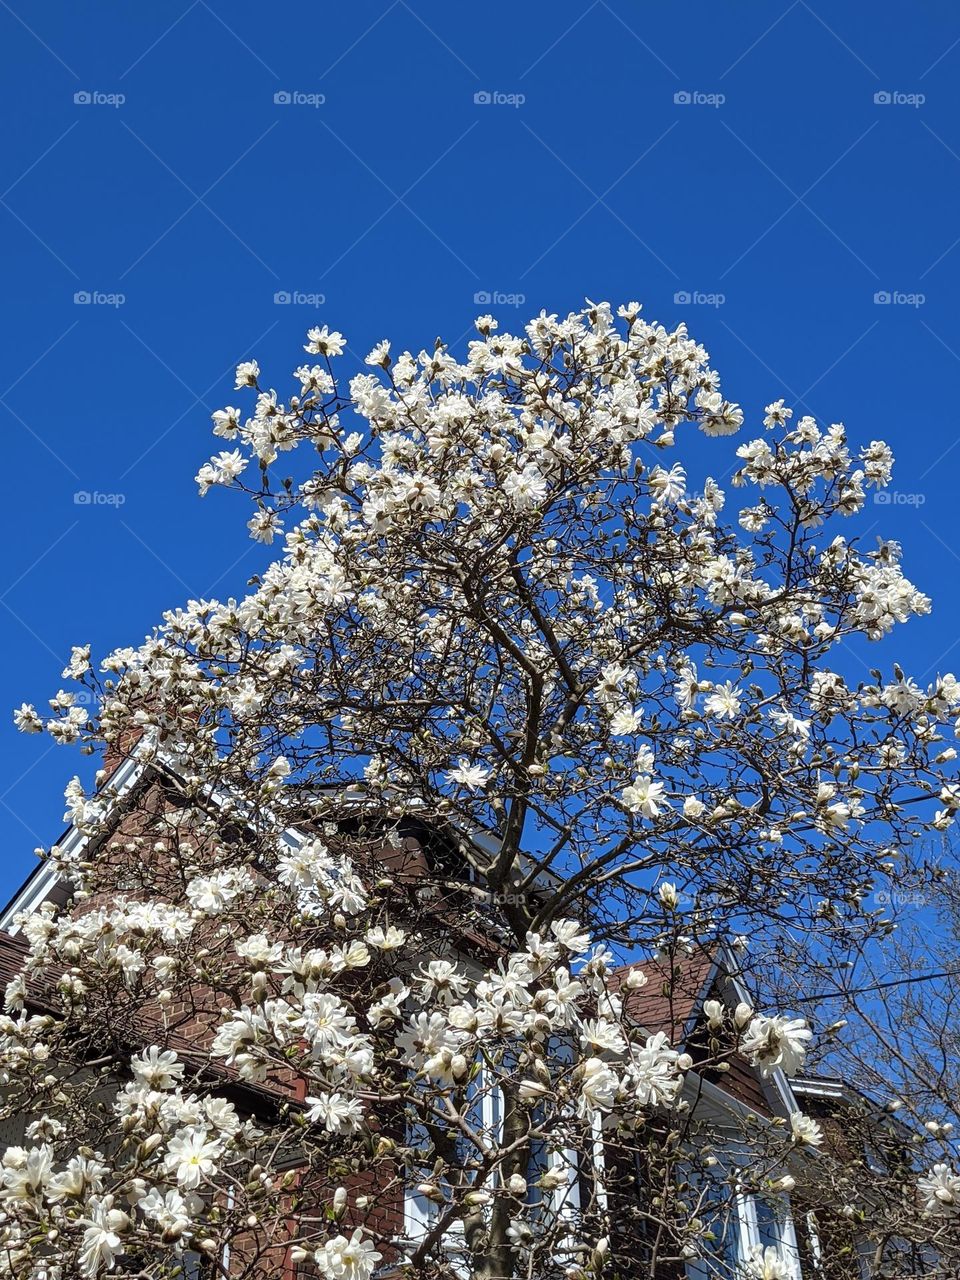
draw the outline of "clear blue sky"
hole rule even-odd
[[[826,421],[845,421],[854,439],[886,438],[896,450],[899,504],[871,510],[866,521],[906,544],[908,570],[935,599],[935,615],[898,633],[904,664],[919,676],[960,662],[956,472],[960,451],[951,387],[960,372],[957,286],[960,275],[960,11],[946,0],[899,4],[791,0],[644,5],[629,2],[451,5],[418,0],[340,5],[174,0],[164,4],[0,1],[5,131],[0,204],[6,321],[0,374],[6,478],[0,620],[8,706],[53,695],[71,643],[92,641],[96,652],[140,640],[163,610],[190,595],[238,593],[265,554],[244,541],[241,514],[222,494],[198,501],[191,478],[212,447],[208,412],[234,402],[232,366],[253,355],[285,395],[307,325],[326,321],[348,334],[355,360],[383,335],[402,347],[462,338],[478,311],[495,310],[506,328],[538,311],[575,309],[585,298],[636,299],[667,325],[686,319],[757,428],[763,404],[779,396]],[[80,758],[15,734],[7,711],[0,718],[6,764],[0,798],[0,897],[33,866],[32,847],[60,833],[63,785]],[[124,502],[75,502],[77,492],[122,496]],[[473,302],[481,291],[508,296],[502,305]]]

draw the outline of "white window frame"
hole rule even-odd
[[[769,1198],[777,1202],[778,1208],[782,1208],[782,1216],[777,1216],[778,1236],[776,1248],[792,1273],[794,1280],[802,1280],[799,1259],[798,1245],[789,1197],[781,1193]],[[740,1231],[743,1259],[748,1259],[753,1249],[761,1246],[757,1212],[757,1195],[738,1193],[737,1200],[738,1215],[740,1219]]]
[[[757,1195],[737,1190],[734,1202],[736,1229],[737,1265],[745,1263],[762,1243],[760,1236],[757,1209]],[[781,1193],[773,1197],[782,1208],[783,1214],[777,1217],[778,1231],[777,1250],[790,1269],[792,1280],[803,1280],[800,1264],[796,1232],[789,1197]],[[687,1262],[685,1270],[688,1280],[700,1280],[710,1275],[709,1262],[705,1266],[702,1259],[692,1259]]]
[[[815,1211],[811,1209],[805,1214],[805,1224],[810,1247],[812,1265],[814,1270],[819,1273],[823,1271],[823,1252],[819,1232],[819,1226]]]
[[[425,1197],[417,1195],[415,1188],[407,1185],[404,1190],[404,1234],[415,1247],[435,1228],[443,1207]],[[502,1097],[499,1088],[482,1090],[480,1101],[480,1121],[484,1131],[497,1135],[502,1133]],[[458,1219],[448,1228],[449,1244],[445,1236],[444,1247],[454,1254],[466,1251],[462,1219]],[[482,1079],[484,1069],[482,1065],[478,1079]]]
[[[571,1148],[555,1149],[551,1154],[550,1169],[562,1168],[567,1176],[567,1182],[552,1191],[544,1200],[559,1220],[574,1218],[581,1208],[580,1182],[582,1159],[580,1152]],[[444,1207],[416,1194],[415,1188],[408,1186],[404,1192],[404,1234],[416,1246],[435,1226]],[[586,1146],[596,1180],[598,1205],[605,1210],[609,1201],[602,1177],[605,1171],[602,1116],[596,1112],[591,1123],[591,1138]],[[480,1121],[485,1132],[492,1134],[497,1142],[502,1137],[503,1115],[503,1100],[499,1087],[486,1088],[482,1087]],[[462,1238],[462,1220],[458,1219],[449,1229],[451,1253],[466,1249]],[[482,1063],[477,1080],[482,1081],[488,1068]]]

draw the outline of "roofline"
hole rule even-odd
[[[34,869],[0,912],[0,930],[15,936],[19,931],[16,915],[35,912],[60,880],[54,864],[48,858]],[[135,753],[115,768],[104,783],[105,787],[114,786],[116,793],[111,800],[111,808],[136,786],[146,769],[147,762],[141,753]],[[90,837],[81,834],[74,824],[70,824],[53,847],[68,855],[77,855],[90,843]]]
[[[178,778],[176,755],[157,749],[153,733],[142,734],[131,754],[114,769],[98,790],[115,790],[107,809],[107,816],[124,796],[128,795],[139,782],[148,768],[166,769]],[[16,915],[36,911],[60,880],[54,864],[46,860],[33,870],[21,886],[0,911],[0,930],[15,935],[19,930],[15,922]],[[82,835],[72,823],[53,846],[68,855],[78,855],[90,842],[90,837]],[[499,847],[494,834],[480,827],[463,832],[467,839],[477,847],[491,853]],[[313,835],[289,825],[282,831],[282,837],[296,848],[311,839]],[[207,784],[203,789],[212,803],[219,808],[226,803],[229,793],[219,786]],[[360,805],[365,802],[363,788],[354,786],[346,790],[352,791]],[[539,870],[538,875],[552,881],[558,879],[554,872]],[[245,818],[241,808],[240,819]]]
[[[682,1033],[684,1043],[693,1030],[707,994],[721,972],[730,981],[739,1000],[752,1007],[753,1002],[741,979],[741,970],[734,954],[728,943],[722,939],[717,943],[713,959],[705,978],[691,1004],[691,1012],[684,1025]],[[781,1068],[775,1067],[768,1077],[761,1076],[761,1088],[766,1081],[771,1081],[775,1090],[788,1115],[800,1110],[791,1085]]]
[[[768,1125],[773,1123],[777,1119],[776,1115],[768,1115],[726,1089],[721,1084],[710,1080],[694,1068],[684,1074],[684,1087],[681,1091],[681,1097],[687,1092],[686,1085],[687,1080],[693,1080],[695,1091],[733,1113],[738,1113],[742,1116],[749,1116]]]
[[[859,1094],[859,1091],[848,1084],[841,1077],[815,1076],[808,1077],[798,1077],[794,1080],[792,1088],[796,1094],[833,1099],[841,1099],[844,1095]]]
[[[734,987],[736,993],[742,1002],[752,1007],[753,1003],[749,993],[741,979],[741,970],[731,949],[726,941],[721,941],[718,949],[717,968],[719,968],[722,959],[728,976]],[[791,1084],[780,1067],[774,1067],[769,1076],[761,1076],[761,1081],[771,1080],[789,1115],[799,1110]]]

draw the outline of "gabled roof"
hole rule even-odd
[[[718,943],[711,951],[701,950],[629,966],[617,971],[617,977],[622,981],[632,968],[641,971],[647,980],[646,985],[636,990],[623,992],[625,1013],[652,1034],[663,1031],[675,1042],[685,1040],[709,992],[716,971],[719,948]]]
[[[130,753],[115,766],[100,787],[99,793],[107,796],[106,814],[110,814],[130,803],[143,783],[151,777],[160,776],[178,783],[178,761],[171,752],[157,750],[151,735],[144,734]],[[0,912],[0,930],[15,934],[19,932],[16,920],[17,915],[34,912],[46,901],[54,901],[61,905],[67,900],[70,891],[62,882],[54,862],[46,860],[36,867]],[[68,858],[77,858],[83,851],[94,852],[90,839],[71,824],[53,847]],[[316,834],[316,830],[293,819],[282,833],[283,840],[294,849]],[[470,844],[489,853],[495,852],[497,846],[494,834],[479,828],[460,833]],[[211,786],[203,790],[210,805],[219,809],[228,797],[221,789]],[[542,893],[558,879],[553,872],[539,872],[535,888]],[[348,797],[358,810],[366,803],[362,787],[348,789]],[[409,818],[417,822],[416,803],[412,803]],[[103,839],[99,837],[93,843],[97,847]],[[530,869],[523,865],[525,874]]]
[[[648,1033],[664,1032],[675,1046],[685,1045],[697,1026],[704,1001],[713,995],[728,1004],[744,1001],[752,1004],[734,954],[724,943],[716,941],[705,946],[622,968],[614,976],[622,981],[631,968],[640,969],[648,980],[642,988],[624,993],[625,1011]],[[0,914],[0,989],[19,972],[28,947],[15,922],[17,914],[36,911],[44,901],[67,896],[54,863],[47,861],[38,866]],[[172,761],[158,755],[145,737],[110,775],[102,789],[110,793],[110,808],[132,800],[142,780],[155,772],[176,777]],[[780,1069],[775,1069],[768,1080],[761,1082],[757,1098],[767,1093],[773,1111],[799,1109],[789,1084]],[[72,825],[57,843],[58,850],[76,857],[90,842]],[[289,826],[283,836],[295,847],[308,837],[304,831]],[[720,1086],[720,1092],[729,1095],[735,1092],[732,1078]],[[210,800],[217,806],[223,798],[211,790]],[[42,1004],[41,992],[34,991],[34,1004]],[[742,1074],[750,1072],[744,1063]]]
[[[624,992],[624,1011],[649,1033],[665,1032],[675,1047],[687,1045],[699,1024],[703,1004],[710,997],[719,999],[729,1008],[741,1002],[753,1005],[734,954],[725,943],[718,941],[711,945],[624,967],[616,975],[622,983],[631,969],[639,969],[648,980],[639,990]],[[788,1115],[799,1109],[790,1084],[783,1072],[776,1067],[765,1080],[743,1060],[734,1055],[730,1064],[733,1069],[713,1082],[720,1092],[755,1110],[762,1098],[771,1113]]]
[[[18,914],[35,912],[44,901],[67,896],[54,863],[46,860],[34,869],[0,913],[0,930],[12,935],[19,932],[14,920]],[[132,757],[122,762],[110,775],[105,785],[115,793],[114,805],[130,795],[144,776],[147,767],[145,762],[136,752]],[[71,824],[54,846],[66,856],[76,856],[88,845],[88,839]]]

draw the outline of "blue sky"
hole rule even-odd
[[[684,320],[711,352],[728,394],[758,427],[763,405],[778,396],[826,421],[845,421],[854,440],[888,439],[897,454],[893,504],[869,509],[862,525],[904,542],[908,571],[935,599],[935,614],[900,631],[895,648],[918,677],[959,664],[955,472],[960,450],[950,388],[958,373],[960,11],[946,0],[899,5],[792,1],[647,6],[620,0],[576,4],[453,6],[416,0],[342,6],[182,0],[154,6],[53,0],[41,7],[0,0],[0,33],[7,60],[0,91],[6,127],[0,190],[6,319],[0,387],[6,454],[0,631],[9,706],[53,695],[71,644],[91,640],[97,653],[140,640],[163,610],[190,596],[238,593],[267,554],[245,541],[242,511],[221,494],[200,502],[191,478],[212,447],[209,411],[234,402],[232,366],[256,355],[269,381],[286,391],[306,326],[326,321],[349,336],[348,374],[380,336],[401,347],[462,340],[478,311],[494,310],[506,329],[540,310],[575,309],[584,298],[641,299],[647,314],[669,325]],[[32,848],[59,835],[63,785],[80,758],[15,734],[7,713],[0,720],[6,763],[0,797],[0,897],[33,866]]]

